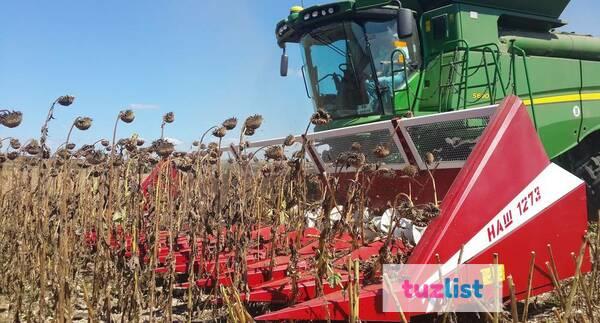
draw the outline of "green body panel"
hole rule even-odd
[[[581,128],[580,140],[581,140],[595,131],[600,131],[600,95],[597,93],[600,93],[600,63],[596,62],[590,62],[582,61],[582,83],[585,85],[582,89],[581,94],[584,99],[582,103],[582,112],[583,118]]]
[[[501,40],[507,43],[514,40],[515,45],[523,49],[530,55],[565,58],[600,61],[600,39],[589,36],[567,34],[522,32],[512,32],[501,37]]]
[[[576,60],[565,60],[556,58],[538,57],[530,57],[527,62],[529,69],[531,89],[534,95],[534,108],[535,120],[538,132],[549,156],[555,157],[576,145],[579,135],[579,129],[581,122],[581,114],[573,115],[574,106],[581,107],[581,103],[577,97],[575,101],[536,104],[536,98],[543,97],[557,97],[578,94],[581,88],[580,62]],[[528,98],[528,92],[526,86],[518,86],[518,94],[523,98]],[[524,69],[520,74],[517,70],[518,84],[526,85]]]
[[[408,89],[409,89],[408,93],[405,91],[400,91],[396,92],[395,97],[394,106],[395,116],[399,115],[403,115],[409,111],[409,106],[408,102],[413,102],[414,96],[417,92],[419,88],[419,83],[421,80],[421,73],[417,72],[409,77],[408,84]]]
[[[558,18],[571,0],[550,0],[541,2],[538,0],[463,0],[462,2],[483,7],[495,8],[510,11],[519,12],[527,14],[533,14],[553,18]]]
[[[366,123],[403,116],[410,108],[415,116],[499,103],[506,94],[517,93],[526,103],[549,157],[554,158],[574,147],[584,138],[595,131],[600,131],[600,39],[580,35],[552,33],[551,28],[564,25],[558,18],[570,0],[557,0],[540,2],[536,0],[468,0],[448,1],[426,0],[401,1],[404,6],[415,10],[421,40],[422,64],[419,72],[410,77],[411,104],[406,103],[406,92],[396,92],[395,115],[371,116],[336,120],[325,128],[318,128],[317,131]],[[332,21],[341,20],[358,8],[380,6],[392,2],[373,0],[358,0],[337,3],[344,8],[337,17],[329,17]],[[278,43],[297,42],[299,35],[278,36]],[[440,19],[445,20],[446,29],[442,37],[434,32],[434,26],[439,26]],[[454,64],[452,72],[441,64],[466,61],[466,65]],[[452,90],[442,90],[444,84],[453,84]],[[288,19],[278,23],[279,28],[283,23],[294,24],[293,20]],[[312,7],[304,11],[309,12],[320,7]],[[461,76],[466,69],[466,82]],[[304,12],[300,12],[296,20],[300,20]],[[308,28],[309,21],[301,27]],[[526,56],[521,56],[521,49]]]

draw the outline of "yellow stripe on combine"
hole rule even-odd
[[[600,100],[600,92],[593,93],[573,94],[564,95],[544,97],[538,98],[534,98],[533,101],[534,105],[546,104],[559,103],[571,102],[588,101]],[[525,105],[531,105],[531,99],[524,99],[523,101]]]

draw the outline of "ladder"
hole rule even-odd
[[[407,59],[405,53],[400,49],[396,49],[392,52],[390,60],[391,66],[391,72],[392,100],[394,107],[396,100],[396,93],[401,92],[406,92],[407,107],[410,112],[413,107],[410,100],[410,92],[408,82],[408,74]],[[404,78],[403,79],[404,87],[396,91],[395,80],[396,73],[403,73]],[[396,69],[394,67],[396,61],[403,63],[400,68]]]
[[[464,109],[469,105],[475,105],[487,99],[490,104],[495,104],[498,86],[505,97],[506,91],[499,66],[500,50],[497,44],[492,43],[471,47],[468,44],[465,40],[456,40],[444,44],[443,49],[440,54],[439,83],[439,112],[451,110]],[[472,101],[468,101],[468,93],[470,89],[484,88],[485,90],[481,96],[477,97]],[[482,83],[476,84],[471,84],[470,78],[483,71],[486,80]],[[481,63],[474,65],[470,65],[469,59],[472,52],[481,53]],[[456,95],[457,99],[455,105],[452,98]],[[454,51],[452,55],[448,55],[450,50]],[[443,81],[445,75],[447,76],[446,81]],[[450,56],[450,61],[445,59]]]

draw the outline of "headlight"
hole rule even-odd
[[[326,11],[324,8],[321,12],[321,15],[324,16],[328,13]]]
[[[314,18],[318,16],[319,14],[319,12],[318,11],[314,11],[313,13],[312,11],[312,17]]]
[[[305,14],[303,18],[305,21],[309,19],[310,19],[310,14],[306,13],[308,14]]]
[[[333,8],[329,8],[328,11],[329,14],[333,14],[334,12],[334,8],[332,7]]]

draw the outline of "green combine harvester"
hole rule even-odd
[[[558,18],[571,0],[550,0],[542,2],[531,0],[348,0],[306,8],[292,7],[289,16],[276,25],[277,42],[282,49],[281,75],[287,75],[286,45],[291,42],[299,45],[304,62],[302,69],[307,93],[316,109],[324,109],[334,120],[325,126],[316,126],[316,132],[374,123],[379,121],[403,119],[495,105],[509,94],[515,94],[523,99],[548,155],[553,161],[586,181],[588,185],[588,204],[590,215],[595,218],[600,202],[600,39],[585,35],[555,31],[567,23]],[[468,141],[470,129],[478,125],[458,129],[456,137],[445,138],[448,145],[459,146],[456,141]],[[338,153],[347,149],[347,142],[332,140],[329,144],[331,151]],[[435,157],[441,160],[451,160],[455,150],[437,150]],[[417,149],[428,143],[416,143]],[[424,128],[428,132],[436,130]]]

